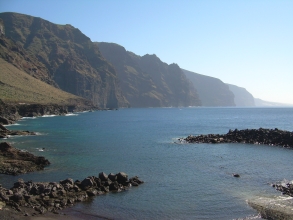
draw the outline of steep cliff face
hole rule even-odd
[[[254,98],[251,93],[250,93],[244,88],[229,84],[227,84],[229,87],[230,91],[232,91],[234,95],[234,101],[236,105],[236,106],[249,107],[255,106],[255,103]]]
[[[197,106],[201,104],[196,91],[191,83],[188,81],[178,65],[174,64],[169,65],[163,62],[155,55],[151,55],[139,56],[131,52],[125,50],[125,48],[119,45],[111,43],[106,43],[96,43],[98,46],[103,56],[114,65],[121,84],[121,88],[123,93],[126,97],[132,107],[152,107],[175,106]]]
[[[203,75],[182,69],[188,79],[192,82],[194,86],[197,90],[203,106],[235,106],[234,99],[234,95],[229,89],[228,85],[227,85],[220,80],[216,78]]]
[[[113,66],[104,59],[99,51],[97,46],[86,36],[77,29],[70,25],[57,25],[43,19],[26,15],[14,13],[1,13],[0,16],[5,26],[5,36],[15,43],[19,59],[18,64],[19,68],[39,79],[58,87],[63,90],[90,100],[96,105],[105,108],[105,107],[112,108],[129,106],[126,100],[122,95],[118,84],[118,80]],[[9,56],[5,54],[1,57],[12,64],[14,55]]]

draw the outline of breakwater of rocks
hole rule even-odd
[[[236,130],[231,130],[226,134],[211,134],[195,136],[191,135],[185,138],[180,138],[179,140],[180,142],[195,143],[214,143],[212,144],[221,143],[239,143],[258,144],[273,145],[280,146],[288,148],[293,148],[293,132],[281,130],[277,129],[278,128],[272,129],[268,129],[261,128],[257,129],[248,129],[242,130],[234,129]]]
[[[107,175],[103,171],[97,176],[89,176],[81,181],[77,180],[75,181],[70,178],[56,182],[34,182],[30,181],[26,182],[20,179],[14,184],[12,188],[8,189],[0,187],[0,201],[6,205],[16,210],[22,215],[30,216],[33,215],[42,214],[49,212],[58,213],[58,211],[74,204],[74,203],[84,201],[91,197],[92,197],[110,192],[119,192],[127,190],[130,186],[138,186],[144,182],[136,176],[128,179],[128,175],[124,172],[120,172],[116,174],[111,173]],[[22,211],[22,206],[26,211]]]

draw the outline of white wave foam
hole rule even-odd
[[[56,115],[44,115],[41,117],[54,117],[58,115]]]
[[[5,127],[10,126],[19,125],[21,124],[16,123],[14,124],[4,125]]]
[[[70,113],[69,113],[64,116],[78,116],[78,114]]]
[[[38,117],[23,117],[20,119],[36,119]]]

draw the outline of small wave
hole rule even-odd
[[[17,125],[21,125],[17,123],[16,123],[14,124],[5,125],[5,127],[6,127]]]
[[[23,117],[20,119],[36,119],[38,117]]]
[[[56,115],[44,115],[41,117],[54,117],[58,115]]]
[[[255,219],[253,220],[262,219],[261,215],[259,214],[255,214],[257,215],[253,215],[247,216],[243,218],[237,218],[232,220],[248,220]]]
[[[45,133],[37,132],[34,133],[37,135],[47,135]]]
[[[69,113],[64,116],[78,116],[78,114],[70,113]]]

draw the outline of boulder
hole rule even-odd
[[[81,183],[81,188],[83,189],[87,189],[93,186],[94,186],[94,182],[91,177],[88,177],[84,179]]]
[[[61,179],[60,184],[65,185],[67,184],[74,185],[74,183],[73,179],[69,178],[68,178],[64,180],[62,180]]]
[[[108,179],[108,175],[106,173],[102,172],[100,174],[99,172],[99,177],[101,180],[102,181],[107,181]]]
[[[116,174],[117,178],[117,182],[120,183],[124,183],[128,181],[128,175],[127,174],[123,172],[118,172],[120,173]]]
[[[117,178],[116,174],[110,173],[108,176],[108,177],[112,182],[117,180]]]

